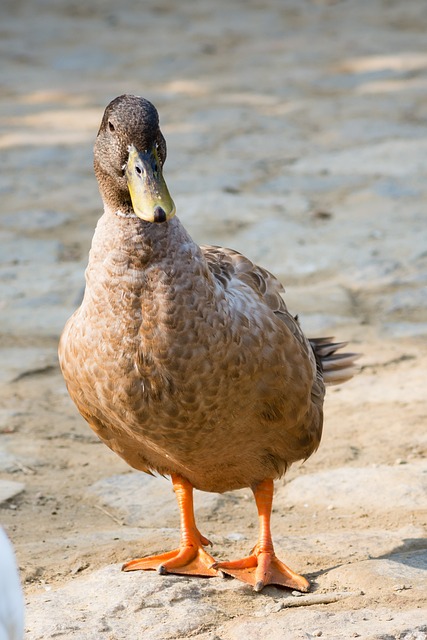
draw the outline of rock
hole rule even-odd
[[[408,598],[415,603],[418,599],[423,602],[427,587],[427,551],[422,549],[399,553],[391,552],[380,558],[376,558],[345,564],[330,570],[322,580],[322,588],[327,589],[332,587],[345,588],[348,584],[353,589],[359,589],[369,596],[378,598],[383,592],[400,594],[402,604]],[[422,545],[422,538],[414,542]]]
[[[393,179],[378,180],[374,187],[375,192],[382,196],[388,197],[393,200],[401,200],[414,197],[421,195],[420,190],[414,187],[411,187],[407,180],[404,179],[400,181]]]
[[[226,592],[233,588],[232,581],[215,578],[211,580],[196,580],[180,576],[160,576],[155,572],[121,573],[119,566],[110,566],[88,575],[78,576],[61,588],[53,588],[47,592],[30,596],[27,602],[26,622],[28,637],[32,640],[45,640],[59,636],[65,639],[79,637],[89,640],[99,640],[103,633],[109,633],[105,637],[124,638],[155,638],[162,640],[188,636],[210,625],[219,625],[224,617],[218,602],[209,598],[209,594],[222,593],[226,596]]]
[[[84,266],[74,263],[68,264],[58,263],[52,264],[48,255],[46,261],[39,259],[35,261],[37,268],[29,268],[29,265],[22,262],[0,266],[0,295],[2,302],[0,309],[0,318],[2,331],[13,335],[24,336],[32,335],[45,337],[59,336],[66,321],[75,309],[80,299],[79,294],[84,282]]]
[[[300,160],[289,169],[296,173],[313,173],[326,172],[337,175],[383,175],[397,177],[411,176],[413,174],[427,172],[427,141],[414,139],[399,139],[397,140],[388,140],[362,147],[357,147],[357,151],[353,148],[348,148],[344,150],[307,157]]]
[[[257,214],[257,219],[252,225],[242,225],[236,232],[233,239],[233,247],[243,252],[257,263],[261,264],[275,274],[285,285],[289,283],[304,281],[309,278],[321,274],[325,279],[329,276],[335,260],[334,252],[330,250],[330,245],[326,246],[326,238],[319,237],[317,229],[307,228],[307,219],[297,220],[290,218],[285,210],[280,210],[269,209],[264,201],[262,212]],[[317,246],[316,251],[312,252],[311,243],[315,236]],[[285,250],[285,246],[292,247],[292,251]]]
[[[400,319],[406,321],[420,322],[423,321],[426,325],[427,317],[427,292],[425,286],[414,290],[413,288],[399,291],[390,296],[385,306],[385,316],[389,322],[395,319]]]
[[[131,473],[112,476],[101,480],[97,482],[89,488],[88,493],[99,497],[101,504],[118,511],[124,516],[126,523],[131,525],[138,524],[144,527],[157,525],[179,527],[179,513],[171,482],[160,476],[153,477],[140,472],[131,472]],[[199,515],[206,511],[213,512],[222,499],[222,495],[195,491],[194,496],[195,509]]]
[[[341,330],[344,324],[349,325],[357,322],[357,319],[343,315],[315,314],[298,313],[298,317],[302,328],[305,334],[309,336],[317,336],[328,335],[333,331],[332,335]]]
[[[58,211],[50,210],[35,210],[31,211],[18,211],[10,214],[6,214],[2,216],[1,222],[3,227],[26,232],[41,230],[53,229],[63,224],[69,220],[69,216],[66,214]]]
[[[382,325],[382,330],[385,336],[389,338],[402,338],[419,337],[427,335],[427,322],[387,322]]]
[[[329,335],[330,331],[338,331],[337,327],[341,328],[343,324],[350,324],[358,321],[349,291],[345,288],[327,281],[323,282],[321,287],[317,284],[308,284],[304,286],[287,285],[287,278],[283,275],[286,292],[284,297],[288,308],[291,313],[298,314],[301,327],[306,335],[311,336]],[[320,309],[320,313],[314,313],[312,309]]]
[[[363,184],[363,177],[356,175],[334,175],[326,173],[312,174],[307,175],[303,173],[289,173],[287,170],[282,172],[275,178],[267,179],[254,187],[256,193],[276,193],[283,197],[286,204],[291,212],[293,209],[292,205],[288,206],[288,195],[295,190],[297,194],[307,194],[318,199],[319,194],[327,193],[337,189],[345,188],[350,190],[355,188],[359,185]],[[297,210],[301,210],[300,206]]]
[[[43,298],[41,297],[36,300],[31,300],[22,305],[16,304],[13,313],[7,317],[2,325],[5,331],[12,332],[17,336],[24,337],[31,335],[39,339],[53,339],[58,340],[66,322],[78,306],[77,305],[63,306],[57,298],[53,303],[49,301],[43,302]]]
[[[412,549],[419,548],[425,534],[424,528],[409,525],[396,530],[390,530],[375,528],[359,531],[351,528],[343,530],[336,530],[331,524],[331,530],[302,536],[292,536],[275,533],[274,537],[275,547],[279,556],[285,553],[293,558],[299,563],[299,558],[310,557],[313,563],[319,564],[324,563],[330,554],[332,549],[339,549],[340,562],[351,563],[362,562],[369,558],[389,557],[398,550],[402,552],[408,552]],[[328,583],[323,583],[323,577],[315,578],[322,587],[329,587]],[[346,587],[349,583],[344,582],[341,586]],[[362,585],[357,585],[357,588],[363,589]]]
[[[46,371],[57,366],[57,356],[56,349],[49,348],[25,347],[12,347],[0,349],[0,358],[2,362],[2,366],[0,370],[0,383],[6,383],[14,381],[23,376],[35,375]]]
[[[17,236],[9,232],[0,232],[0,241],[2,245],[2,251],[0,255],[0,264],[15,264],[24,263],[34,265],[40,263],[54,263],[57,259],[60,245],[58,241],[54,240],[28,238],[24,236]]]
[[[21,493],[24,490],[25,486],[23,483],[6,480],[0,480],[0,504],[1,504]]]
[[[298,610],[293,610],[291,616],[286,609],[273,616],[271,615],[262,620],[239,620],[229,622],[216,630],[229,640],[259,640],[259,638],[268,638],[272,640],[306,640],[314,635],[317,630],[321,629],[323,640],[336,640],[340,638],[360,637],[364,640],[378,640],[385,637],[390,638],[403,637],[397,634],[407,633],[411,630],[416,631],[417,627],[425,629],[427,609],[420,609],[416,608],[400,611],[384,607],[374,608],[363,608],[356,611],[350,610],[332,612],[320,610],[309,610],[305,607]]]
[[[16,422],[16,419],[23,415],[22,412],[12,409],[0,409],[0,434],[6,434],[14,430],[12,424]]]
[[[337,508],[346,511],[350,509],[368,511],[374,509],[379,510],[396,509],[413,510],[425,508],[425,499],[427,492],[427,462],[409,464],[390,467],[385,465],[363,468],[347,467],[324,471],[295,478],[284,488],[280,488],[278,493],[283,493],[283,498],[287,503],[314,506],[321,506],[325,508],[332,504]]]
[[[65,640],[79,636],[89,640],[98,640],[101,633],[107,632],[116,638],[136,638],[141,636],[166,640],[191,634],[201,638],[209,638],[202,631],[212,625],[218,636],[239,640],[244,637],[249,640],[264,637],[280,640],[292,640],[305,639],[307,634],[315,635],[321,629],[323,639],[336,640],[346,628],[346,638],[355,632],[367,640],[376,638],[379,633],[397,633],[415,629],[425,623],[426,610],[416,608],[403,611],[385,608],[336,611],[314,610],[309,607],[286,609],[286,599],[266,606],[264,598],[252,594],[246,605],[243,593],[249,593],[246,587],[232,580],[211,579],[197,580],[180,576],[160,576],[154,572],[121,573],[118,566],[112,566],[94,572],[90,575],[78,575],[62,587],[50,587],[28,597],[26,620],[28,639],[43,640],[60,636]],[[240,590],[241,617],[234,621],[227,604],[228,600],[232,608],[231,591]],[[255,616],[249,618],[249,605]]]
[[[0,449],[0,471],[6,471],[14,466],[15,462],[15,457],[3,449]]]

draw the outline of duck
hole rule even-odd
[[[85,275],[86,284],[82,303],[65,325],[59,344],[59,363],[72,401],[100,439],[135,470],[170,477],[180,513],[180,546],[168,552],[134,559],[123,564],[123,571],[156,570],[160,573],[214,577],[224,573],[252,586],[259,593],[268,583],[305,592],[311,587],[308,579],[289,568],[275,553],[270,522],[275,481],[296,461],[306,460],[319,446],[322,432],[325,385],[343,383],[355,374],[355,354],[340,351],[347,344],[328,338],[306,339],[298,320],[286,309],[283,286],[275,276],[237,251],[217,246],[197,245],[181,223],[164,177],[167,148],[154,104],[139,96],[124,94],[111,101],[105,109],[94,146],[94,168],[104,208],[94,233]],[[249,555],[232,561],[217,561],[205,548],[211,543],[197,528],[193,503],[193,489],[219,493],[250,487],[258,510],[259,536]]]

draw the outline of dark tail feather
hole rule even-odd
[[[331,385],[340,384],[352,378],[358,370],[358,368],[355,362],[360,356],[360,354],[352,353],[345,353],[339,354],[335,353],[349,344],[347,342],[335,343],[331,337],[319,338],[309,339],[311,345],[322,372],[324,381],[326,385]]]

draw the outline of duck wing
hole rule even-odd
[[[253,291],[275,315],[283,321],[309,358],[312,364],[315,375],[313,383],[312,398],[317,404],[322,404],[324,395],[324,385],[331,385],[340,384],[352,378],[358,370],[355,362],[361,355],[356,353],[336,353],[349,344],[345,342],[334,342],[334,337],[307,338],[302,330],[298,320],[298,316],[293,316],[289,311],[283,298],[285,290],[282,284],[272,273],[256,264],[240,253],[232,249],[202,244],[201,248],[210,270],[218,282],[226,289],[236,287],[241,283],[249,286]]]

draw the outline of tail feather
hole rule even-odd
[[[355,361],[360,357],[360,354],[352,353],[335,353],[339,350],[345,347],[348,343],[346,342],[334,343],[332,337],[320,338],[309,339],[319,365],[326,385],[331,385],[340,384],[352,378],[359,371]]]

